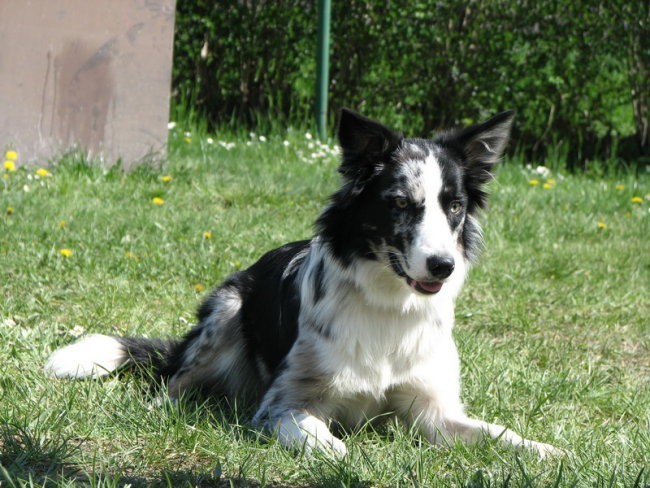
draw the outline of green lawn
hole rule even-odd
[[[85,332],[170,336],[187,331],[200,298],[230,272],[251,264],[262,252],[287,241],[311,236],[312,223],[337,182],[334,152],[299,133],[264,140],[246,135],[224,137],[186,134],[174,128],[169,161],[159,170],[143,168],[128,173],[89,166],[75,157],[64,158],[41,177],[29,168],[0,174],[0,486],[244,486],[648,486],[650,482],[650,212],[650,176],[623,175],[598,178],[551,173],[545,177],[512,162],[504,164],[491,188],[491,208],[484,218],[487,248],[458,302],[456,335],[463,363],[464,399],[472,415],[510,426],[527,437],[554,444],[572,452],[564,458],[541,461],[533,455],[495,445],[432,447],[394,422],[349,435],[350,456],[340,461],[304,457],[286,450],[250,428],[247,413],[212,402],[156,406],[156,397],[133,375],[81,382],[51,380],[41,372],[48,353]]]

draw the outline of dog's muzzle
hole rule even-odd
[[[448,278],[453,272],[455,265],[453,258],[447,258],[431,257],[427,259],[427,267],[430,274],[436,277],[436,281],[421,281],[415,280],[407,275],[397,254],[391,252],[389,255],[389,262],[394,272],[399,276],[405,279],[407,284],[421,294],[430,295],[438,293],[444,284],[442,280]]]

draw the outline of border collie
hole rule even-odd
[[[91,335],[52,354],[45,368],[53,376],[78,378],[101,376],[127,365],[150,365],[165,382],[173,400],[191,390],[228,398],[242,398],[259,406],[252,423],[274,434],[284,446],[344,455],[347,447],[330,430],[332,422],[349,429],[388,412],[417,427],[429,442],[442,443],[460,439],[473,444],[486,436],[511,445],[528,447],[542,456],[558,451],[550,445],[527,440],[505,427],[467,417],[461,402],[459,360],[452,335],[455,299],[481,246],[481,230],[476,217],[486,204],[485,184],[492,178],[494,165],[501,157],[509,136],[513,112],[504,112],[480,124],[440,134],[432,140],[406,138],[381,124],[343,108],[338,133],[342,156],[340,167],[342,185],[317,220],[315,238],[287,244],[264,255],[247,270],[234,273],[209,295],[198,311],[198,324],[180,341]]]

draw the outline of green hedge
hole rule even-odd
[[[515,139],[518,146],[529,158],[542,159],[563,150],[569,165],[586,165],[593,159],[618,159],[646,163],[650,154],[650,81],[650,6],[646,0],[623,1],[551,0],[492,1],[332,0],[330,99],[332,127],[337,107],[348,106],[385,121],[414,135],[426,135],[439,128],[475,121],[508,107],[518,111]],[[190,104],[212,124],[254,125],[265,119],[300,125],[310,124],[314,97],[317,12],[317,1],[178,1],[174,69],[175,100]]]

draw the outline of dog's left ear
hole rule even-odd
[[[370,176],[379,165],[384,162],[397,147],[403,138],[402,134],[395,132],[382,124],[343,107],[341,111],[338,133],[338,137],[342,152],[342,161],[339,171],[344,177],[352,179],[364,179]]]
[[[454,142],[462,151],[468,172],[482,183],[487,181],[491,178],[494,166],[501,158],[509,140],[510,132],[515,113],[511,110],[499,114],[482,123],[470,126],[461,130],[453,135]]]
[[[451,148],[460,155],[465,174],[465,187],[470,197],[470,206],[467,212],[472,213],[478,208],[484,208],[487,203],[487,194],[484,189],[484,185],[492,179],[494,167],[502,156],[509,139],[511,126],[514,116],[514,111],[505,111],[480,124],[473,125],[463,129],[442,135],[437,142],[442,145]]]

